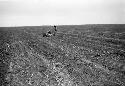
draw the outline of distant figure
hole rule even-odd
[[[54,28],[53,36],[55,36],[57,32],[57,26],[55,25],[53,26]]]
[[[57,31],[57,26],[53,25],[55,26],[53,26],[55,31]]]

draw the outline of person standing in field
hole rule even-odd
[[[53,26],[55,31],[57,31],[57,26],[53,25],[55,26]]]

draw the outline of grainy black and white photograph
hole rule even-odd
[[[125,86],[125,0],[0,0],[0,86]]]

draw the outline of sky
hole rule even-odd
[[[19,26],[32,26],[49,25],[68,25],[95,24],[125,24],[125,0],[0,0],[0,27]]]

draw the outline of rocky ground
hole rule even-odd
[[[63,25],[56,28],[52,26],[43,26],[21,27],[6,27],[0,28],[0,82],[1,86],[125,86],[125,25],[67,25],[67,26]]]

